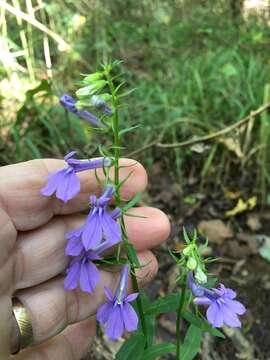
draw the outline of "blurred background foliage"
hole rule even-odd
[[[65,92],[74,94],[80,74],[95,71],[100,63],[112,59],[122,59],[128,89],[137,88],[127,99],[122,111],[124,126],[132,126],[139,123],[139,128],[123,137],[123,144],[129,146],[125,151],[149,166],[155,162],[161,162],[164,170],[175,175],[182,184],[192,183],[194,177],[199,181],[200,189],[213,188],[247,188],[260,198],[262,204],[269,203],[270,165],[270,119],[266,110],[248,119],[247,123],[209,141],[204,141],[188,146],[165,148],[157,146],[160,142],[168,144],[201,138],[231,126],[251,112],[270,102],[270,63],[269,58],[270,42],[269,9],[265,1],[258,1],[254,8],[247,7],[249,1],[209,0],[113,0],[57,0],[53,1],[37,0],[0,0],[0,84],[1,98],[0,133],[1,139],[0,163],[4,164],[40,157],[61,157],[73,147],[90,156],[96,153],[100,139],[86,125],[64,111],[58,102],[58,97]]]

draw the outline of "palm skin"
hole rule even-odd
[[[63,288],[63,274],[69,260],[63,253],[66,241],[64,236],[66,232],[83,224],[85,216],[78,214],[89,206],[89,194],[100,194],[101,190],[97,184],[94,172],[90,170],[79,174],[81,181],[81,190],[78,196],[65,204],[53,197],[47,198],[40,195],[40,189],[45,185],[45,179],[49,172],[56,171],[64,166],[64,161],[53,159],[42,159],[6,166],[0,168],[0,330],[1,337],[0,348],[0,359],[9,359],[11,342],[16,342],[17,338],[14,329],[11,298],[15,294],[25,306],[31,319],[34,336],[34,346],[27,348],[12,358],[16,360],[34,360],[57,359],[78,360],[84,355],[96,332],[94,314],[103,300],[103,286],[113,289],[117,284],[117,275],[102,270],[100,284],[93,294],[89,295],[78,290],[65,292]],[[142,286],[156,275],[158,265],[155,257],[149,249],[166,240],[170,231],[170,224],[165,214],[157,209],[149,207],[141,207],[130,210],[134,214],[142,215],[146,218],[127,217],[126,222],[129,238],[136,248],[141,263],[148,265],[138,270],[138,279]],[[147,175],[144,168],[138,163],[134,164],[134,160],[122,159],[121,164],[120,178],[124,179],[130,171],[131,165],[133,173],[121,189],[122,199],[127,200],[131,198],[139,191],[143,191],[147,184]],[[102,170],[98,173],[102,178]]]

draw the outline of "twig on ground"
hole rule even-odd
[[[181,147],[190,146],[199,143],[208,141],[226,134],[250,121],[250,119],[252,119],[257,115],[268,109],[270,107],[270,103],[268,103],[263,105],[256,110],[251,112],[249,115],[235,123],[223,129],[218,131],[202,137],[181,142],[168,144],[158,143],[154,144],[158,147],[167,148]]]

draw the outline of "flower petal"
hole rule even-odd
[[[198,297],[194,298],[194,303],[197,305],[211,305],[212,301],[208,298],[203,296],[202,297]]]
[[[230,308],[231,309],[237,314],[242,315],[246,312],[246,309],[244,305],[238,301],[236,300],[226,299],[226,303]]]
[[[112,242],[107,241],[103,241],[102,243],[92,250],[97,254],[100,254],[106,250],[112,247],[115,244],[110,243]]]
[[[106,240],[112,242],[110,243],[115,244],[121,241],[121,230],[119,224],[113,219],[109,213],[105,210],[101,218],[102,223],[102,227]]]
[[[68,160],[72,158],[76,153],[76,151],[72,151],[68,153],[64,156],[64,160],[68,163]]]
[[[74,197],[79,193],[80,189],[80,181],[78,177],[74,171],[68,171],[58,184],[56,192],[56,197],[64,202],[66,202]]]
[[[222,305],[222,311],[224,319],[224,322],[227,326],[232,327],[241,327],[241,323],[236,314],[226,303]]]
[[[82,242],[80,237],[74,237],[76,236],[69,238],[67,245],[65,249],[65,254],[68,256],[77,256],[81,254],[81,253],[84,249]]]
[[[109,302],[105,302],[107,303],[102,304],[99,308],[96,315],[97,320],[102,324],[104,324],[108,321],[109,315],[110,317],[112,310],[113,312],[113,303]]]
[[[96,266],[90,261],[86,261],[81,265],[80,274],[80,286],[81,290],[90,293],[94,292],[93,291],[96,287],[99,281],[100,275],[99,277],[99,272]]]
[[[226,297],[230,297],[228,298],[233,299],[236,297],[236,292],[229,288],[226,288]]]
[[[139,293],[133,293],[129,295],[125,298],[125,302],[132,302],[133,301],[138,297]]]
[[[104,126],[98,118],[93,114],[88,111],[84,110],[77,110],[75,114],[80,118],[87,121],[88,122],[92,125],[98,127],[104,127]]]
[[[114,220],[118,218],[119,216],[120,218],[121,213],[121,209],[119,208],[115,208],[110,214],[110,215]]]
[[[109,339],[113,340],[117,340],[120,336],[121,337],[124,331],[124,324],[122,316],[120,307],[115,305],[110,314],[105,330],[105,332]]]
[[[102,195],[100,196],[99,201],[99,206],[103,206],[101,207],[107,206],[108,203],[111,199],[114,192],[114,187],[111,185],[107,185]]]
[[[76,102],[77,101],[70,96],[71,95],[65,94],[60,97],[60,104],[69,111],[75,113],[77,111],[75,106]]]
[[[74,237],[80,237],[82,232],[82,226],[80,227],[69,231],[65,234],[65,238],[68,240]]]
[[[70,264],[70,265],[67,269],[67,274],[64,281],[64,286],[65,290],[72,290],[76,288],[79,280],[80,268],[80,261],[74,261],[74,262]]]
[[[82,241],[86,250],[90,249],[91,248],[95,248],[101,243],[102,239],[102,228],[99,219],[98,213],[96,212],[94,213],[90,213],[83,228],[82,237]]]
[[[138,327],[138,317],[136,312],[133,308],[129,303],[124,303],[122,309],[122,315],[124,323],[124,325],[127,331],[131,332],[136,330]]]
[[[214,327],[221,327],[223,324],[223,313],[220,308],[216,302],[212,302],[212,303],[209,307],[206,314],[207,316],[208,322]]]
[[[57,188],[61,182],[67,171],[67,168],[65,168],[60,170],[49,174],[47,178],[47,183],[41,190],[41,194],[45,196],[51,196],[57,189]]]
[[[114,297],[113,298],[113,294],[110,288],[106,287],[104,287],[104,291],[105,295],[106,296],[108,300],[113,301]]]

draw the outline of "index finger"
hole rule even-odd
[[[81,188],[80,193],[66,204],[52,196],[50,198],[42,196],[40,192],[46,181],[46,176],[51,172],[55,171],[64,167],[66,163],[62,160],[52,159],[39,159],[13,165],[3,166],[0,170],[0,205],[10,217],[17,229],[23,231],[33,229],[47,223],[54,215],[75,213],[86,209],[89,205],[89,194],[100,194],[101,189],[98,184],[94,170],[89,170],[78,173],[81,183]],[[123,185],[121,189],[121,194],[122,198],[127,200],[133,197],[136,193],[144,190],[147,184],[147,175],[145,170],[141,164],[130,159],[120,159],[120,181],[124,179],[131,173],[128,179]],[[104,179],[103,169],[97,169],[99,179]],[[112,178],[115,169],[111,168],[110,171]]]

